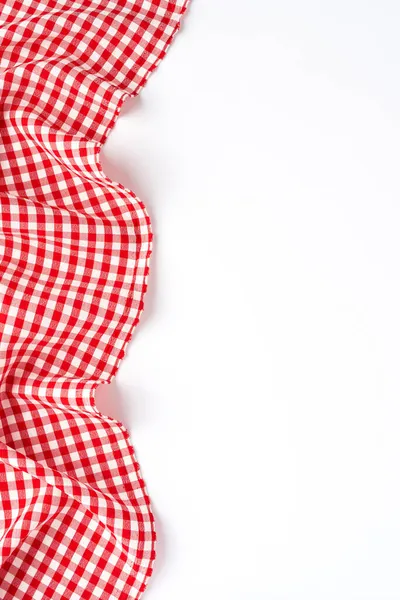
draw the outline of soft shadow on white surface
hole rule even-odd
[[[106,145],[101,149],[100,158],[103,170],[109,178],[123,185],[127,188],[132,190],[139,198],[145,200],[147,195],[145,189],[145,181],[140,177],[140,173],[130,166],[128,167],[125,160],[113,161],[106,150],[108,143],[106,141]],[[115,127],[122,128],[127,121],[135,118],[139,119],[143,108],[143,102],[141,96],[126,99],[122,107]],[[110,135],[114,136],[114,130]]]
[[[132,430],[132,422],[134,425],[135,419],[134,413],[135,407],[134,400],[123,393],[115,378],[110,384],[99,386],[96,393],[96,405],[102,414],[112,417],[123,423],[124,426]],[[163,524],[156,508],[156,503],[152,499],[152,509],[155,520],[155,524],[157,533],[157,543],[156,548],[157,558],[154,573],[149,584],[149,588],[152,583],[162,573],[166,560],[168,541],[164,534]],[[139,460],[137,451],[135,445],[135,438],[131,432],[130,436],[135,452],[137,461]],[[151,498],[151,490],[147,489]],[[141,466],[142,476],[144,470]],[[126,406],[129,401],[129,407]]]
[[[151,183],[146,178],[139,166],[135,166],[134,161],[128,160],[134,152],[135,139],[130,141],[127,147],[123,136],[121,145],[118,141],[118,131],[132,131],[132,126],[126,128],[126,124],[141,120],[141,115],[144,109],[141,95],[134,98],[128,98],[123,105],[115,127],[105,145],[100,152],[100,160],[103,170],[110,179],[121,184],[132,192],[143,202],[150,217],[152,229],[156,231],[156,212],[152,210],[152,201]],[[151,267],[151,276],[148,281],[147,291],[145,297],[145,308],[141,315],[139,325],[134,329],[133,339],[139,334],[154,311],[154,305],[156,297],[157,275],[157,246],[155,245],[152,251],[150,267]],[[113,153],[107,152],[110,142],[115,145]],[[117,157],[120,152],[121,158]]]
[[[130,432],[131,441],[145,481],[145,470],[140,459],[140,453],[136,447],[134,429],[142,424],[143,413],[140,409],[147,400],[137,388],[132,395],[132,390],[120,385],[118,375],[108,384],[99,386],[96,392],[96,405],[102,414],[112,417],[122,423]],[[101,151],[100,158],[102,169],[110,179],[123,185],[134,192],[137,197],[144,202],[154,228],[149,199],[148,195],[145,190],[145,184],[136,170],[127,166],[125,160],[115,161],[107,154],[107,144]],[[145,328],[147,320],[151,319],[155,304],[157,275],[156,262],[156,249],[153,248],[151,259],[151,275],[145,296],[145,308],[141,315],[139,324],[135,327],[132,338],[127,350],[125,361],[128,360],[130,349],[141,329]],[[168,542],[164,535],[163,524],[156,507],[156,503],[152,497],[151,488],[146,487],[151,500],[157,534],[157,541],[156,550],[157,558],[153,575],[148,585],[149,590],[163,569],[167,552]],[[141,96],[127,100],[122,107],[118,121],[119,126],[124,125],[124,119],[131,118],[136,115],[140,120],[140,113],[142,106]],[[114,137],[114,131],[110,136]]]
[[[145,203],[147,211],[151,212],[147,204],[148,197],[137,170],[128,166],[125,160],[115,160],[107,154],[108,141],[100,154],[100,161],[103,170],[110,179],[121,184],[131,191]],[[128,414],[124,407],[126,400],[116,378],[109,384],[99,386],[96,393],[96,405],[102,413],[120,420],[126,427],[128,418],[131,423],[134,418],[134,403],[130,402]],[[126,360],[128,356],[131,345],[134,341],[139,329],[144,328],[145,320],[151,317],[153,303],[155,298],[156,267],[156,253],[153,248],[151,259],[151,276],[145,296],[145,307],[140,318],[140,323],[134,328],[132,339],[128,346]],[[123,104],[116,127],[124,127],[125,119],[138,115],[139,120],[142,106],[141,95],[134,98],[130,98]],[[114,130],[109,137],[113,139],[115,135]]]
[[[126,421],[126,414],[124,414],[121,392],[115,378],[110,384],[104,385],[100,385],[96,391],[96,405],[102,414],[109,416],[121,422],[125,425]]]
[[[163,64],[149,82],[138,105],[122,115],[104,151],[106,172],[138,193],[149,210],[156,235],[144,316],[116,379],[121,390],[122,415],[132,435],[148,488],[162,523],[164,561],[145,596],[145,600],[400,600],[400,523],[400,375],[400,235],[399,133],[400,5],[392,1],[367,3],[355,0],[287,2],[194,0],[190,14]]]

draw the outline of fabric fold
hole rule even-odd
[[[168,50],[187,8],[188,0],[12,0],[0,8],[0,412],[0,599],[67,600],[103,599],[130,600],[139,599],[154,568],[156,534],[150,501],[128,432],[121,422],[101,414],[95,406],[95,392],[100,383],[109,383],[115,375],[143,310],[153,238],[147,210],[135,193],[108,178],[102,170],[98,154],[113,127],[125,100],[139,93]]]

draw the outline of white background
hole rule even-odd
[[[140,97],[126,104],[101,158],[107,174],[135,191],[149,209],[156,237],[145,311],[115,383],[99,393],[99,405],[128,426],[156,513],[159,542],[156,569],[145,600],[400,600],[400,237],[399,172],[400,120],[400,3],[393,1],[368,2],[353,0],[320,1],[194,0],[172,47]]]

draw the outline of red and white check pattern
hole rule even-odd
[[[9,0],[0,7],[0,172],[0,599],[59,600],[138,600],[154,567],[156,534],[149,499],[127,430],[117,420],[100,414],[95,405],[95,392],[100,383],[108,383],[115,375],[142,311],[152,239],[149,217],[136,195],[108,178],[101,169],[99,153],[127,97],[137,95],[166,52],[186,10],[187,0]]]

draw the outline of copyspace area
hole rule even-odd
[[[129,429],[156,514],[159,540],[156,570],[145,597],[149,600],[394,600],[400,599],[400,237],[399,122],[400,90],[400,5],[394,1],[278,2],[223,0],[193,0],[180,33],[140,97],[127,103],[101,155],[106,174],[138,193],[152,216],[155,244],[145,311],[115,383],[98,394],[102,408],[123,421]]]

